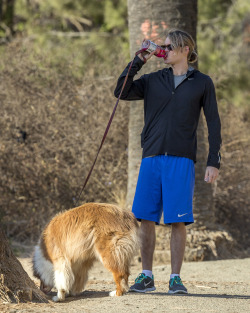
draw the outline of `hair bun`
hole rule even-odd
[[[191,63],[195,63],[198,59],[198,55],[196,51],[194,50],[193,50],[189,58],[188,62]]]

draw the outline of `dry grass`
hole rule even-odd
[[[250,221],[250,189],[249,185],[250,169],[250,145],[249,120],[245,121],[245,114],[232,105],[221,113],[223,142],[222,151],[222,161],[221,174],[215,191],[216,211],[217,220],[221,224],[231,233],[243,250],[248,250],[248,255],[250,255],[250,233],[249,229]]]
[[[55,70],[47,57],[38,56],[31,58],[28,52],[29,43],[13,42],[0,61],[0,100],[1,104],[0,127],[1,142],[0,147],[0,194],[0,219],[7,231],[7,235],[24,244],[37,239],[41,229],[51,216],[57,212],[72,207],[74,198],[79,192],[97,151],[115,102],[113,91],[118,76],[126,63],[125,59],[116,55],[111,69],[92,64],[80,79],[73,75],[76,68],[70,62],[65,64],[60,74]],[[249,187],[250,167],[249,162],[250,146],[249,122],[244,121],[244,115],[228,104],[221,112],[223,140],[221,173],[215,193],[217,221],[229,230],[243,250],[250,246],[249,223],[250,193]],[[129,106],[122,101],[119,106],[107,138],[89,182],[84,192],[80,202],[87,202],[91,201],[117,203],[124,208],[127,183],[127,134]],[[23,141],[21,130],[27,132],[27,138]]]
[[[81,81],[73,78],[72,72],[75,68],[65,68],[62,75],[58,75],[46,58],[39,58],[31,61],[28,53],[22,43],[13,43],[7,48],[8,62],[2,58],[2,69],[0,83],[0,96],[2,111],[0,118],[1,130],[0,160],[1,180],[0,184],[1,200],[1,219],[7,229],[7,235],[23,242],[36,240],[40,230],[52,215],[59,211],[74,206],[73,201],[79,192],[95,156],[116,100],[112,93],[120,71],[119,64],[124,64],[124,60],[116,59],[117,72],[112,69],[95,79],[93,67],[86,71]],[[128,106],[123,104],[119,105],[109,133],[89,182],[81,198],[82,202],[96,201],[101,202],[117,202],[116,194],[126,194]],[[28,136],[24,140],[21,132],[25,132]]]

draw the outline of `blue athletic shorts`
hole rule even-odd
[[[168,155],[158,155],[151,157],[143,158],[141,164],[134,200],[132,210],[135,216],[139,220],[143,219],[146,220],[153,221],[159,224],[163,212],[164,223],[167,224],[183,222],[187,225],[194,222],[192,206],[194,189],[195,177],[194,162],[190,159],[183,157]]]

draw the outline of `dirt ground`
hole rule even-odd
[[[154,268],[156,291],[147,294],[129,293],[122,297],[109,297],[109,291],[116,289],[111,274],[101,264],[97,263],[90,273],[88,283],[84,292],[76,297],[70,297],[63,303],[54,303],[51,301],[47,304],[30,303],[26,304],[0,304],[0,312],[18,313],[25,312],[50,312],[65,313],[82,312],[86,313],[99,312],[115,313],[120,312],[128,313],[139,312],[147,313],[156,312],[224,312],[230,313],[235,312],[250,312],[250,258],[246,259],[234,259],[230,260],[184,263],[182,271],[182,279],[189,292],[189,295],[179,295],[173,296],[167,294],[170,265],[156,265]],[[24,268],[33,279],[38,282],[32,275],[31,270],[31,258],[21,258],[20,260]],[[134,279],[140,271],[140,263],[132,265],[131,271],[130,282],[132,285]],[[56,292],[52,292],[49,296],[49,301]]]

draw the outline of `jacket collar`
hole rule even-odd
[[[199,71],[191,66],[189,66],[187,73],[187,77],[191,76],[193,73],[197,72]],[[169,68],[165,68],[165,70],[166,72],[171,74],[172,76],[173,74],[173,68],[171,67],[167,67]]]

